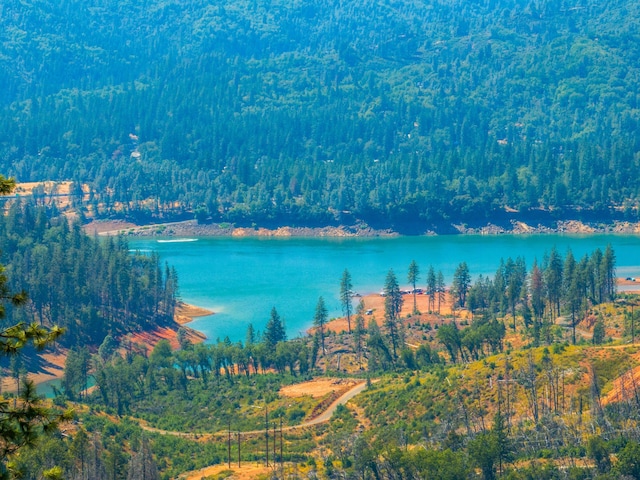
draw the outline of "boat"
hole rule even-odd
[[[160,243],[177,243],[190,242],[194,242],[198,240],[197,238],[179,238],[177,239],[158,239],[157,242]]]

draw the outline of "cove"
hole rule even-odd
[[[640,236],[611,234],[581,235],[509,235],[491,236],[475,235],[379,238],[255,238],[201,237],[194,241],[184,242],[150,237],[129,239],[129,249],[144,252],[156,251],[163,261],[176,268],[179,277],[180,297],[185,302],[211,309],[216,315],[197,319],[189,325],[206,334],[210,343],[227,336],[233,341],[243,340],[249,322],[259,331],[263,329],[274,306],[284,320],[289,338],[301,335],[311,326],[318,297],[323,296],[331,317],[340,316],[339,288],[341,276],[345,268],[351,273],[354,291],[363,294],[380,292],[389,269],[393,269],[401,286],[407,286],[407,268],[414,258],[421,271],[420,284],[424,284],[429,264],[442,271],[448,284],[458,264],[466,261],[474,281],[480,274],[493,276],[502,258],[522,256],[530,267],[536,257],[539,263],[554,246],[564,256],[569,248],[577,259],[597,248],[603,250],[611,243],[616,255],[617,275],[623,277],[640,277]]]

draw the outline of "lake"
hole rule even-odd
[[[138,238],[129,240],[130,249],[144,252],[157,251],[163,261],[175,267],[178,273],[181,300],[213,310],[215,315],[197,319],[189,325],[205,333],[212,343],[227,336],[233,341],[244,340],[248,324],[252,322],[257,330],[263,330],[273,306],[284,320],[289,338],[301,335],[311,326],[318,297],[323,296],[331,317],[341,316],[339,298],[340,280],[345,267],[351,273],[354,291],[363,294],[381,291],[388,269],[393,269],[401,286],[408,286],[407,275],[408,266],[414,258],[420,267],[420,282],[423,287],[429,264],[442,271],[448,284],[458,264],[466,261],[473,279],[481,275],[494,275],[501,258],[523,256],[530,267],[536,257],[539,262],[554,245],[564,257],[569,247],[577,259],[597,248],[604,250],[610,242],[616,254],[618,277],[640,277],[640,236],[607,234],[589,235],[557,235],[508,235],[494,236],[472,235],[419,237],[375,238],[236,238],[207,237],[185,242],[155,238]]]

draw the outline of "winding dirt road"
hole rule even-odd
[[[366,382],[363,381],[358,383],[344,393],[328,406],[326,410],[314,418],[298,425],[283,427],[282,431],[293,431],[299,429],[303,429],[327,422],[331,417],[339,405],[343,405],[360,393],[366,389]],[[164,430],[149,426],[143,421],[136,419],[142,428],[147,431],[165,435],[169,435],[192,439],[200,441],[207,441],[219,437],[225,437],[228,433],[224,431],[213,433],[192,433]],[[263,428],[259,430],[238,432],[241,435],[256,435],[265,433]]]

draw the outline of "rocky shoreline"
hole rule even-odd
[[[636,222],[619,221],[615,221],[611,223],[591,222],[585,222],[577,220],[561,220],[547,224],[530,225],[521,221],[512,220],[511,225],[507,227],[490,224],[477,228],[466,228],[460,225],[458,230],[460,234],[554,234],[558,233],[579,234],[609,233],[632,234],[636,234],[640,233],[640,223]]]
[[[97,220],[85,225],[85,229],[89,234],[106,235],[118,235],[142,237],[178,237],[193,236],[198,237],[213,236],[236,237],[338,237],[391,237],[403,235],[392,229],[376,229],[364,224],[353,226],[299,227],[284,226],[275,228],[253,227],[237,227],[228,223],[199,223],[195,220],[147,225],[137,225],[122,221]],[[539,223],[535,225],[516,220],[512,220],[504,224],[488,224],[480,226],[471,226],[464,224],[451,224],[434,226],[425,230],[421,235],[466,234],[496,235],[507,234],[552,234],[556,233],[583,234],[605,233],[640,234],[640,222],[614,221],[610,223],[594,222],[585,222],[577,220],[560,220],[552,222]]]

